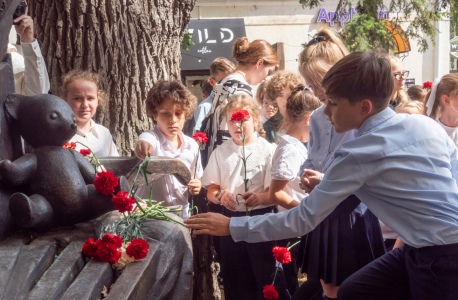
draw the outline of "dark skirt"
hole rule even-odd
[[[340,286],[345,279],[369,263],[386,253],[384,242],[378,219],[354,194],[346,199],[326,218],[311,232],[301,238],[301,242],[299,246],[299,255],[297,263],[300,268],[302,273],[306,273],[307,277],[315,280],[322,279],[325,283],[329,283],[335,286]]]

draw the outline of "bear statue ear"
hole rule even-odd
[[[9,95],[8,95],[6,100],[5,103],[5,108],[8,113],[13,119],[17,120],[18,111],[19,107],[22,102],[27,97],[19,94],[11,94]]]

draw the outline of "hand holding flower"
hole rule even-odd
[[[275,204],[269,200],[268,194],[267,192],[263,193],[259,193],[247,192],[241,196],[244,199],[246,199],[244,204],[249,207],[254,207],[260,205],[268,205]]]
[[[201,181],[200,179],[191,179],[187,186],[189,187],[189,192],[190,190],[191,195],[198,195],[200,191],[202,186]]]

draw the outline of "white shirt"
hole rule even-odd
[[[241,156],[243,155],[242,150],[242,146],[237,145],[231,137],[213,151],[202,178],[202,185],[206,188],[212,184],[219,185],[221,189],[232,193],[236,198],[236,194],[245,194],[244,181],[244,168]],[[248,184],[249,191],[256,193],[261,193],[266,191],[270,185],[271,179],[270,173],[272,158],[276,148],[260,136],[257,142],[245,147],[245,154],[247,158],[247,178],[250,180]],[[237,198],[239,203],[236,207],[236,211],[241,211],[245,212],[246,209],[244,204],[245,200],[239,195]],[[265,206],[258,206],[253,209],[265,208]]]
[[[143,132],[139,137],[137,141],[145,141],[149,143],[153,146],[153,151],[152,156],[163,156],[181,160],[190,170],[192,176],[194,177],[195,171],[196,159],[198,159],[197,166],[197,170],[195,178],[201,178],[203,173],[200,156],[199,146],[193,139],[180,132],[179,135],[181,142],[180,148],[175,151],[173,144],[167,139],[157,126],[153,130]],[[188,216],[188,190],[187,186],[183,185],[173,175],[169,175],[154,181],[153,190],[153,200],[158,201],[163,201],[162,206],[169,206],[182,205],[183,209],[183,217],[185,220]],[[137,194],[141,199],[149,199],[149,187],[145,185],[138,189]]]
[[[28,96],[31,96],[39,94],[47,94],[50,89],[50,84],[46,67],[38,42],[36,40],[30,44],[26,43],[22,43],[20,46],[16,45],[8,44],[8,48],[7,52],[11,53],[16,93]]]
[[[448,136],[450,137],[457,147],[458,147],[458,127],[449,127],[441,123],[439,119],[437,121],[444,129],[447,133]]]
[[[70,142],[79,142],[87,146],[94,152],[97,157],[114,156],[119,156],[117,149],[113,141],[112,136],[108,129],[105,127],[96,123],[91,119],[91,126],[87,132],[83,132],[78,126],[77,133],[71,138]],[[77,143],[75,150],[78,151],[81,149],[85,149],[87,148],[81,145],[82,144]]]
[[[301,141],[285,133],[281,138],[273,157],[272,162],[271,175],[273,180],[289,180],[283,191],[290,196],[296,201],[299,202],[306,197],[307,193],[299,187],[301,170],[301,167],[307,158],[307,149]],[[278,211],[280,212],[288,209],[278,206]]]

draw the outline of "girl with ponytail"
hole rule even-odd
[[[339,287],[345,279],[372,261],[386,253],[378,220],[354,194],[344,201],[310,233],[302,237],[299,249],[298,264],[302,272],[307,274],[308,279],[295,294],[293,299],[311,299],[317,293],[312,287],[319,281],[328,300],[337,298],[337,292]],[[304,173],[301,178],[301,185],[306,192],[311,192],[310,179],[320,179],[333,162],[335,152],[342,144],[355,138],[357,132],[353,130],[345,133],[336,133],[333,126],[324,113],[324,105],[311,114],[309,123],[310,137],[308,148],[308,157],[301,169]],[[326,105],[326,95],[321,83],[328,70],[342,58],[349,53],[338,36],[329,28],[319,30],[316,37],[309,42],[299,57],[299,71],[316,96]]]

